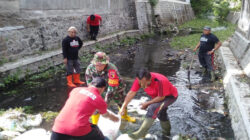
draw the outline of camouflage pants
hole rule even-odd
[[[126,97],[124,93],[125,93],[125,87],[120,87],[116,88],[116,89],[112,91],[104,92],[106,93],[102,95],[105,100],[105,101],[108,105],[111,101],[113,101],[117,104],[118,104],[119,107],[121,107],[125,98]]]

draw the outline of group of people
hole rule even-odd
[[[134,97],[139,89],[142,88],[152,98],[141,105],[141,109],[147,110],[145,119],[139,129],[139,130],[129,134],[130,138],[135,139],[144,138],[156,118],[160,119],[160,124],[162,128],[162,136],[167,138],[170,134],[171,125],[167,116],[167,112],[168,106],[175,102],[178,97],[178,92],[176,87],[172,85],[170,81],[163,75],[158,73],[150,72],[145,68],[141,68],[137,73],[134,81],[128,93],[125,94],[126,85],[124,81],[121,77],[117,68],[112,62],[111,64],[109,57],[103,52],[97,52],[87,68],[85,74],[85,76],[87,87],[80,87],[86,83],[80,80],[80,73],[81,71],[78,56],[79,51],[83,44],[80,38],[76,35],[78,30],[74,27],[70,27],[68,30],[68,35],[62,42],[63,54],[64,62],[66,66],[67,74],[67,85],[74,88],[70,93],[68,98],[64,106],[55,120],[52,130],[51,140],[105,140],[104,136],[97,126],[98,120],[100,115],[114,121],[119,121],[118,117],[107,111],[108,106],[111,101],[115,102],[119,109],[119,115],[126,121],[134,123],[136,119],[128,115],[127,111],[127,107],[129,103]],[[204,73],[208,71],[211,73],[211,80],[214,80],[214,72],[212,64],[213,52],[220,47],[221,43],[219,42],[218,38],[210,33],[211,27],[204,27],[204,33],[201,37],[200,41],[194,50],[195,52],[200,47],[199,55],[199,59],[204,69]],[[95,37],[97,28],[90,25],[96,17],[101,22],[101,17],[96,15],[91,15],[87,21],[88,25],[87,29],[91,32],[91,39],[96,39]],[[215,43],[219,44],[214,48]],[[92,122],[90,122],[90,117]]]

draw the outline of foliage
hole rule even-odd
[[[206,14],[213,11],[211,11],[211,10],[213,6],[213,0],[191,0],[191,5],[194,12],[197,17],[202,17]]]
[[[158,1],[159,0],[149,0],[150,5],[153,7],[155,7],[157,5]]]
[[[0,62],[0,66],[1,66],[5,63],[9,61],[5,58],[1,58]]]
[[[218,1],[214,2],[213,12],[216,19],[216,21],[220,22],[220,23],[224,21],[225,21],[226,18],[229,12],[230,11],[229,6],[230,5],[228,1],[224,0],[220,1],[222,0],[216,0]]]
[[[242,1],[240,0],[229,0],[229,1],[234,3],[236,5],[234,7],[229,10],[231,11],[240,11],[241,9]]]
[[[189,48],[193,49],[197,44],[201,35],[202,34],[191,34],[193,35],[184,36],[180,36],[174,37],[170,43],[171,47],[178,49],[182,49]],[[202,29],[205,25],[208,25],[214,28],[220,26],[220,24],[218,24],[218,22],[205,19],[195,19],[193,20],[188,22],[180,26],[180,28],[185,28],[189,27],[194,28],[198,28]],[[223,41],[225,40],[233,34],[236,28],[236,25],[226,22],[224,22],[223,25],[224,26],[228,29],[224,30],[223,30],[212,32],[221,40],[219,41]]]
[[[59,113],[60,112],[55,112],[50,111],[46,112],[43,112],[42,114],[43,120],[44,118],[46,122],[48,122],[56,118],[56,117]]]

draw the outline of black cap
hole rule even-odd
[[[96,77],[92,80],[91,85],[92,85],[98,88],[102,88],[107,86],[107,84],[104,78],[100,77]]]
[[[211,28],[212,27],[206,26],[202,29],[207,30],[209,30],[210,32]]]

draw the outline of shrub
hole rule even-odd
[[[215,18],[216,16],[215,20],[221,23],[221,22],[225,21],[226,18],[230,10],[229,5],[230,5],[228,1],[224,0],[223,1],[219,1],[214,3],[213,11]]]

